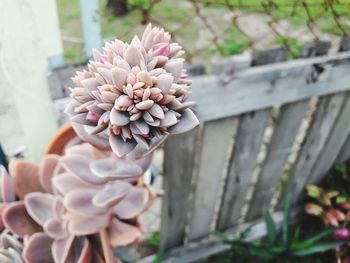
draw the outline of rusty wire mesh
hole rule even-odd
[[[103,37],[107,40],[117,37],[123,40],[128,40],[136,33],[142,32],[144,26],[150,22],[163,27],[173,35],[174,40],[180,43],[186,51],[188,62],[208,62],[222,56],[226,56],[244,52],[271,48],[284,45],[290,52],[290,57],[298,57],[302,45],[319,41],[329,41],[336,44],[341,38],[349,33],[350,23],[350,0],[176,0],[128,0],[130,12],[124,16],[114,17],[107,15],[105,9],[105,0],[101,0],[102,28]]]

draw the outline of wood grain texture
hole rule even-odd
[[[268,209],[272,198],[279,180],[283,174],[283,170],[286,163],[295,139],[308,106],[308,101],[301,101],[296,103],[286,105],[281,108],[281,112],[275,125],[275,129],[270,143],[268,146],[268,150],[266,159],[262,167],[257,184],[254,191],[253,197],[250,203],[249,211],[245,220],[249,221],[261,217],[264,211]]]
[[[324,57],[301,59],[289,62],[279,63],[263,66],[250,68],[236,73],[232,76],[232,80],[227,84],[223,84],[219,77],[215,76],[205,76],[193,78],[192,99],[198,102],[195,110],[200,120],[205,121],[223,118],[243,113],[307,99],[313,96],[319,96],[349,90],[350,88],[350,76],[348,73],[350,69],[350,52],[345,52],[336,55]]]
[[[296,202],[302,194],[306,183],[310,175],[315,164],[319,161],[318,159],[326,143],[328,137],[332,130],[333,125],[340,111],[341,111],[344,99],[344,94],[340,93],[334,95],[322,97],[319,104],[302,148],[299,153],[298,158],[291,172],[291,175],[285,188],[285,192],[289,192],[294,199]],[[283,201],[281,201],[278,207],[282,207]]]
[[[165,192],[162,203],[162,211],[160,235],[162,249],[167,249],[182,245],[184,241],[187,216],[188,210],[190,206],[189,198],[191,191],[191,182],[192,178],[193,164],[195,153],[196,136],[198,132],[198,128],[185,134],[174,136],[168,139],[165,145],[164,174],[163,181],[163,187]]]
[[[231,145],[228,142],[233,138],[237,123],[237,118],[227,118],[219,120],[205,123],[204,126],[202,142],[203,142],[198,163],[198,174],[196,182],[194,197],[194,204],[192,209],[191,217],[189,221],[189,228],[188,239],[193,240],[204,237],[210,234],[212,230],[211,226],[213,222],[215,207],[217,201],[221,179],[227,163],[227,154],[229,151],[228,147]]]
[[[349,134],[342,148],[337,157],[336,162],[337,163],[343,163],[350,159],[350,134]]]
[[[246,195],[256,163],[257,158],[263,138],[264,132],[270,116],[270,109],[245,114],[240,117],[238,130],[235,140],[235,146],[225,187],[222,199],[217,228],[220,230],[224,230],[236,224],[240,216],[241,209],[244,204]]]
[[[344,100],[343,106],[341,111],[337,117],[330,134],[327,139],[325,146],[318,158],[317,162],[314,166],[308,179],[308,183],[315,184],[319,183],[326,173],[330,170],[336,159],[336,158],[345,142],[348,135],[350,131],[350,123],[349,119],[350,113],[350,93],[341,94],[339,95],[343,95],[345,102]]]

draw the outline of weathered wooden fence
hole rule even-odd
[[[302,198],[305,184],[319,182],[335,162],[345,160],[350,157],[350,67],[350,52],[344,52],[333,55],[326,56],[328,49],[324,42],[314,46],[310,46],[301,53],[307,58],[260,66],[264,64],[286,59],[286,51],[276,50],[269,52],[261,52],[252,57],[246,56],[233,57],[222,62],[216,69],[217,74],[202,76],[194,78],[192,98],[199,103],[195,110],[201,121],[200,127],[189,133],[170,138],[165,145],[164,182],[165,195],[163,199],[161,233],[161,245],[168,253],[163,262],[193,262],[211,255],[225,251],[229,248],[207,237],[215,230],[232,232],[262,217],[264,211],[271,209],[278,211],[285,192],[292,192],[294,205]],[[253,233],[257,238],[263,226],[258,224]],[[348,51],[345,38],[339,51]],[[282,216],[277,212],[275,216],[279,220]],[[150,257],[141,262],[150,262]],[[254,67],[249,65],[261,65]]]

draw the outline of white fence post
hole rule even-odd
[[[88,58],[92,58],[92,49],[97,47],[97,49],[101,48],[102,43],[101,36],[101,32],[99,8],[99,0],[80,0],[80,5],[82,25],[83,28],[84,44],[85,51]]]

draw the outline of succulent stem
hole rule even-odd
[[[100,237],[102,245],[103,252],[105,260],[106,263],[113,263],[114,260],[113,259],[112,249],[111,248],[109,238],[107,232],[107,228],[100,230]]]

